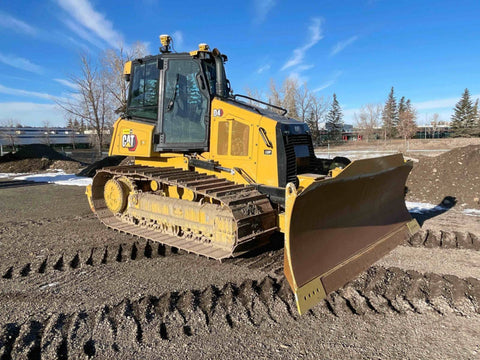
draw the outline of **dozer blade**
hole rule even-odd
[[[351,162],[336,178],[315,181],[298,194],[293,184],[288,184],[286,190],[285,231],[285,275],[294,292],[299,313],[304,313],[333,291],[337,290],[395,247],[419,229],[418,223],[412,219],[406,208],[404,199],[406,179],[412,167],[411,163],[405,163],[402,154]]]

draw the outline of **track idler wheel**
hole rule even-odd
[[[105,183],[104,190],[104,196],[105,202],[109,210],[113,212],[114,214],[123,212],[128,204],[128,198],[129,190],[128,186],[124,183],[116,179],[110,179]]]

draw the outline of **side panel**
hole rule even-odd
[[[231,169],[238,168],[254,181],[266,185],[277,186],[278,181],[276,155],[276,135],[275,131],[276,121],[234,105],[217,99],[212,100],[211,119],[210,151],[208,154],[208,158],[219,163],[220,166]],[[247,183],[246,179],[237,172],[233,175],[221,172],[220,176],[239,183]],[[260,136],[262,131],[264,135]]]
[[[120,118],[116,122],[115,124],[109,151],[109,155],[119,155],[141,157],[148,157],[152,156],[153,137],[154,125],[147,124],[139,122],[125,120]]]

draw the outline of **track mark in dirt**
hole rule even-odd
[[[480,250],[480,238],[473,233],[450,231],[420,230],[406,241],[405,245],[416,247],[423,247],[432,248],[437,247],[451,249],[461,249]]]
[[[7,279],[12,279],[13,273],[13,267],[9,267],[2,276],[2,278]]]
[[[239,324],[256,327],[263,323],[275,323],[286,316],[295,319],[299,318],[295,309],[294,298],[286,279],[267,276],[261,281],[247,280],[239,284],[228,283],[221,287],[212,285],[202,289],[170,292],[157,296],[146,296],[135,300],[125,299],[117,304],[104,305],[95,309],[66,314],[55,314],[42,321],[34,320],[21,324],[12,323],[5,325],[0,334],[0,359],[11,359],[27,355],[31,358],[52,357],[63,359],[94,356],[104,357],[113,356],[119,351],[143,344],[152,344],[157,341],[196,336],[202,336],[235,328]],[[450,313],[461,316],[480,315],[480,281],[472,278],[463,279],[450,275],[426,274],[394,268],[372,267],[358,278],[330,295],[306,315],[314,317],[335,316],[359,316],[381,314],[429,313],[441,316]]]
[[[52,271],[65,271],[74,270],[86,266],[94,266],[116,262],[133,261],[180,254],[177,248],[169,248],[161,244],[148,241],[144,242],[139,242],[125,243],[117,245],[108,245],[102,248],[92,248],[85,251],[79,251],[71,255],[64,254],[60,255],[49,255],[43,258],[32,261],[22,265],[10,266],[0,272],[3,279],[16,279],[20,277],[26,277],[36,273],[49,275],[47,274]]]
[[[51,270],[58,271],[64,271],[73,270],[86,265],[93,266],[115,262],[134,261],[185,253],[177,249],[153,242],[140,240],[116,245],[108,245],[104,247],[94,247],[87,250],[78,250],[70,255],[64,254],[55,256],[51,254],[33,263],[13,266],[3,269],[0,273],[4,279],[14,279],[18,277],[25,277],[35,273],[44,274]],[[407,240],[404,245],[415,247],[480,250],[480,238],[473,234],[448,231],[421,230]],[[262,271],[274,276],[283,274],[283,248],[276,245],[275,248],[260,249],[252,256],[229,259],[225,261],[234,265]]]

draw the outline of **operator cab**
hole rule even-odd
[[[160,49],[162,53],[155,56],[150,56],[127,63],[125,69],[126,79],[130,81],[126,113],[127,117],[144,122],[157,124],[154,137],[155,151],[160,152],[183,152],[208,151],[208,144],[210,113],[210,104],[213,97],[218,96],[223,98],[227,97],[229,92],[223,63],[227,58],[216,49],[210,51],[207,44],[200,44],[199,50],[188,53],[170,53],[170,37],[164,39],[162,34],[161,39],[163,45]]]

